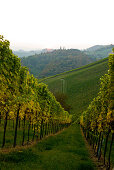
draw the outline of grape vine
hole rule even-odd
[[[25,141],[25,132],[27,128],[27,143],[29,143],[30,139],[30,130],[32,129],[32,140],[33,142],[36,136],[37,141],[39,136],[41,140],[45,135],[47,135],[51,133],[55,133],[71,123],[71,117],[68,112],[64,110],[61,106],[59,102],[57,102],[53,94],[48,90],[47,85],[46,85],[42,83],[38,83],[38,79],[37,79],[31,75],[26,67],[22,67],[20,61],[20,59],[11,52],[13,51],[9,48],[10,44],[9,41],[5,40],[3,36],[0,36],[0,92],[0,128],[4,127],[3,128],[3,136],[2,147],[4,147],[6,143],[6,141],[7,135],[6,137],[7,126],[8,122],[13,122],[14,136],[14,140],[12,144],[15,148],[17,142],[17,138],[18,130],[21,125],[22,131],[22,145],[24,145]]]
[[[98,159],[100,159],[101,155],[103,141],[105,140],[104,155],[104,164],[106,163],[105,158],[107,149],[107,145],[110,132],[112,134],[112,138],[110,142],[110,146],[108,160],[108,168],[110,168],[110,157],[112,148],[112,144],[114,139],[114,55],[113,53],[109,55],[109,67],[108,74],[106,74],[99,80],[101,81],[100,86],[100,90],[97,96],[93,100],[90,104],[86,111],[83,112],[80,118],[80,123],[82,127],[86,138],[89,140],[90,144],[93,144],[93,147],[97,152]]]

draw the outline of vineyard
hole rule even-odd
[[[80,126],[86,139],[91,146],[98,160],[103,159],[103,166],[108,169],[112,168],[114,161],[114,148],[113,144],[114,136],[114,101],[113,97],[114,93],[114,55],[113,53],[109,55],[109,68],[108,73],[101,77],[107,70],[107,59],[74,70],[42,80],[39,80],[29,73],[28,69],[22,66],[19,58],[11,52],[9,41],[5,40],[3,36],[0,36],[0,152],[0,161],[2,162],[0,165],[0,169],[5,167],[6,169],[9,167],[17,169],[20,167],[20,169],[42,169],[67,169],[65,168],[74,169],[95,169],[95,165],[91,160],[89,154],[85,145],[83,137],[81,133]],[[53,94],[56,92],[61,92],[68,95],[68,104],[71,104],[71,114],[64,110]],[[20,149],[13,153],[10,149],[17,146]],[[27,149],[23,147],[33,143],[37,144]],[[100,76],[100,90],[98,93],[98,80]],[[49,85],[50,91],[46,84],[42,83],[43,81]],[[12,152],[4,153],[5,149]],[[44,140],[40,140],[47,136],[49,137]],[[58,132],[62,130],[66,129],[59,134]],[[96,96],[91,103],[93,96]],[[87,109],[88,103],[90,103],[88,108]]]
[[[109,67],[108,74],[106,74],[100,79],[101,81],[100,90],[97,97],[95,97],[89,106],[86,111],[83,112],[80,119],[80,123],[82,127],[84,134],[86,138],[93,147],[94,150],[98,158],[99,161],[101,157],[101,153],[103,152],[104,165],[106,164],[108,169],[110,169],[110,160],[112,148],[114,146],[112,146],[114,138],[114,97],[113,99],[114,91],[114,54],[110,54],[109,57]],[[108,161],[109,162],[106,162],[106,155],[107,153]],[[108,147],[109,144],[109,149],[107,149]]]
[[[38,80],[31,75],[26,67],[22,67],[19,58],[13,54],[9,47],[10,43],[6,40],[4,40],[3,36],[0,36],[0,93],[0,147],[14,147],[17,145],[15,144],[22,145],[28,144],[32,141],[42,139],[44,136],[55,133],[67,126],[71,123],[71,117],[68,112],[64,110],[61,106],[59,102],[57,102],[54,96],[48,89],[46,85],[42,83],[38,83]]]

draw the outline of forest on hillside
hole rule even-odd
[[[53,50],[55,51],[39,54],[39,55],[37,54],[33,56],[25,57],[21,58],[22,65],[27,66],[29,69],[30,73],[34,75],[36,77],[40,78],[52,76],[66,71],[74,69],[93,62],[96,60],[87,55],[83,52],[79,50],[75,49],[67,49],[69,50],[64,49],[61,49],[57,50]]]

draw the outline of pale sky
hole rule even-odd
[[[74,48],[83,49],[89,47],[93,45],[102,44],[114,44],[114,0],[0,0],[0,34],[4,36],[4,38],[9,40],[11,44],[11,48],[14,50],[23,49],[28,50],[46,48],[59,48],[60,46],[68,48]]]

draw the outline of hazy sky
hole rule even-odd
[[[27,50],[43,48],[59,48],[60,46],[68,48],[80,48],[82,49],[93,45],[100,44],[114,44],[114,0],[0,0],[0,32],[5,38],[9,40],[11,44],[11,48],[16,49],[23,49]]]

